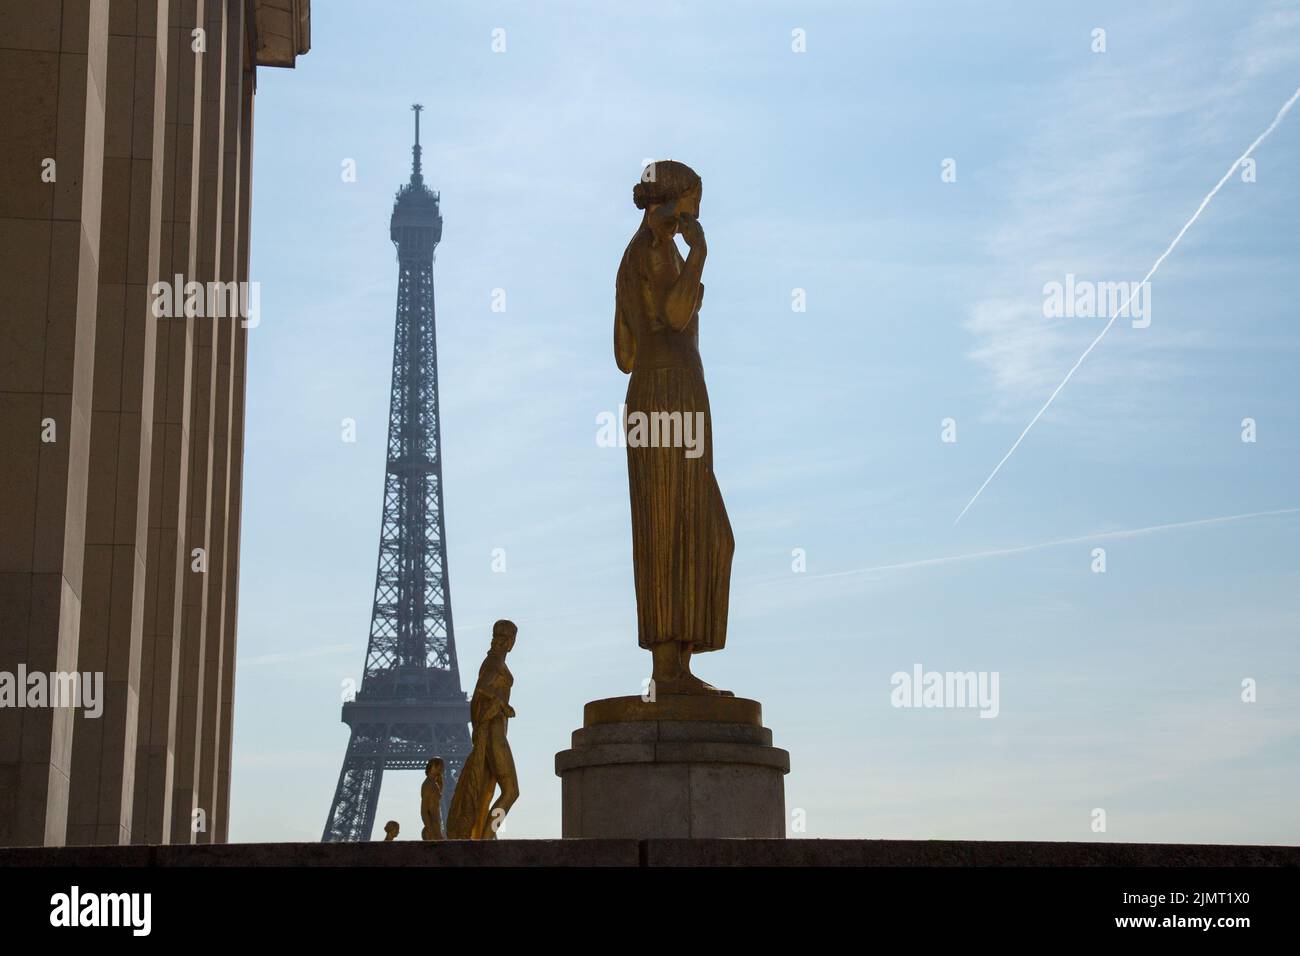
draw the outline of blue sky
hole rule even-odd
[[[698,660],[701,677],[763,703],[765,721],[791,757],[786,806],[805,811],[806,836],[1286,843],[1300,842],[1300,512],[1296,397],[1300,109],[1258,148],[1254,183],[1231,177],[1152,280],[1150,328],[1119,320],[958,525],[953,520],[1103,325],[1103,319],[1043,317],[1047,281],[1138,281],[1223,174],[1300,86],[1300,7],[1295,3],[1192,4],[662,3],[656,5],[316,2],[310,52],[294,71],[258,71],[251,273],[261,284],[261,324],[250,336],[231,839],[319,840],[346,745],[339,686],[360,674],[369,622],[382,489],[396,276],[387,227],[394,190],[409,174],[412,101],[422,101],[425,178],[442,193],[444,233],[435,264],[450,574],[462,676],[468,690],[498,616],[519,623],[512,742],[523,790],[503,837],[558,837],[560,786],[552,765],[591,698],[638,693],[650,659],[636,644],[625,452],[596,445],[597,415],[617,408],[627,387],[611,349],[614,270],[640,218],[629,198],[645,158],[680,158],[704,177],[701,221],[710,242],[700,340],[713,407],[715,466],[736,537],[728,648]],[[891,707],[891,675],[918,662],[928,670],[998,672],[1001,713]],[[378,812],[418,836],[418,773],[388,773]],[[341,419],[357,420],[357,442],[341,441]],[[1094,547],[1106,548],[1107,572],[1092,572]],[[940,441],[943,419],[955,419],[957,441]],[[505,549],[506,573],[492,572],[492,549]],[[806,53],[792,52],[792,30],[806,31]],[[807,311],[792,311],[792,289],[805,289]],[[1241,441],[1245,417],[1256,420],[1257,441]],[[506,311],[491,311],[493,289],[505,289]],[[1106,832],[1093,832],[1093,809],[1106,810]]]

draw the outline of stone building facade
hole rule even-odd
[[[242,314],[211,316],[205,306],[248,279],[252,116],[258,66],[289,67],[310,48],[310,0],[0,0],[0,357],[0,845],[31,845],[222,842],[228,831],[248,320]],[[199,292],[187,303],[158,296],[157,282],[176,283]]]

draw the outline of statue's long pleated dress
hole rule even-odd
[[[635,447],[628,441],[627,452],[639,642],[643,648],[668,639],[690,644],[693,652],[717,651],[725,645],[730,574],[735,541],[713,470],[711,411],[698,348],[698,308],[686,328],[676,331],[653,314],[635,263],[638,239],[632,240],[618,274],[619,300],[624,303],[622,316],[636,344],[626,399],[625,435],[633,413],[679,413],[684,427],[688,418],[697,450],[680,447]]]

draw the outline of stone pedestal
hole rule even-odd
[[[584,707],[584,728],[573,732],[571,749],[556,754],[556,774],[562,778],[562,835],[566,838],[782,838],[786,831],[783,777],[789,770],[789,753],[772,746],[772,732],[762,726],[761,707],[756,701],[725,696],[661,696],[655,702],[628,696],[594,701]]]

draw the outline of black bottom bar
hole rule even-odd
[[[98,894],[148,894],[148,938],[205,948],[216,941],[286,941],[298,946],[319,941],[334,947],[381,943],[390,931],[393,945],[416,943],[426,929],[435,941],[482,935],[494,946],[511,939],[567,950],[582,940],[635,951],[689,944],[686,927],[709,928],[728,940],[849,935],[844,941],[856,950],[900,934],[919,945],[951,938],[973,943],[1107,936],[1176,941],[1198,938],[1228,943],[1262,931],[1271,935],[1294,927],[1294,897],[1300,872],[1291,867],[951,867],[723,868],[701,867],[120,867],[0,868],[0,906],[7,942],[38,934],[133,942],[132,920],[143,929],[143,895],[134,910],[116,896],[104,907]],[[89,918],[90,909],[125,926],[72,927]],[[74,886],[78,903],[72,919]]]

